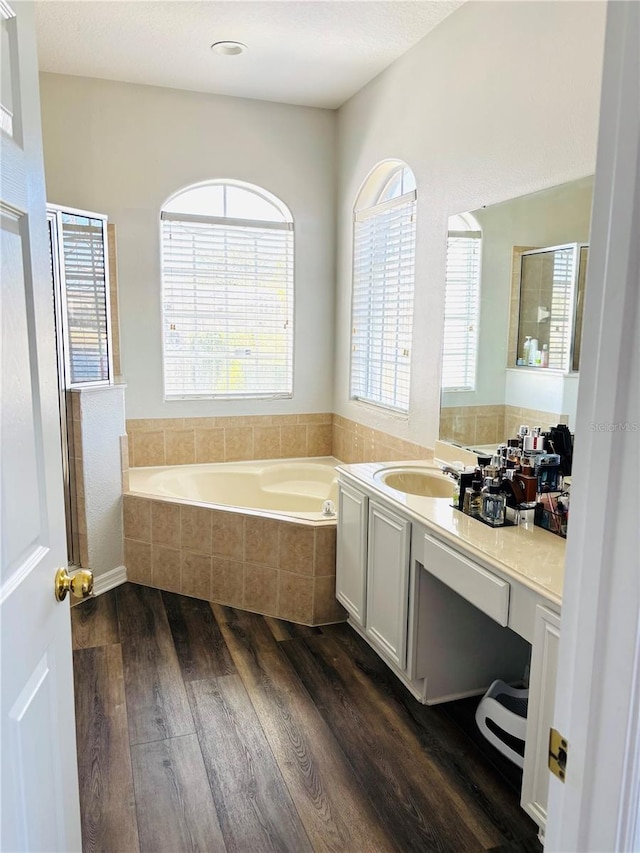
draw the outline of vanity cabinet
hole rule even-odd
[[[400,669],[405,669],[407,658],[407,636],[409,593],[409,582],[410,522],[370,499],[368,518],[367,592],[366,628],[365,632],[372,644]]]
[[[525,748],[521,802],[523,808],[539,826],[543,833],[546,824],[549,781],[550,772],[548,767],[549,734],[553,722],[560,630],[560,616],[546,606],[538,605],[536,609],[531,664],[526,744]]]
[[[354,622],[364,629],[366,612],[367,528],[368,498],[363,493],[343,483],[339,483],[336,567],[336,597],[347,610]]]
[[[511,684],[521,680],[530,662],[530,684],[521,805],[544,833],[549,782],[548,755],[549,732],[553,719],[560,625],[559,602],[528,584],[506,562],[504,570],[480,544],[472,546],[453,537],[439,521],[387,497],[374,480],[371,467],[364,467],[360,477],[340,473],[335,595],[350,613],[350,624],[373,647],[410,692],[423,704],[436,704],[471,696],[480,696],[497,677]],[[528,537],[517,553],[520,561],[543,532],[522,533],[505,531],[515,549],[520,535]],[[479,522],[471,521],[471,535],[476,524],[479,543],[493,542]],[[539,543],[553,555],[556,536]]]

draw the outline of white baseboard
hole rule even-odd
[[[97,596],[106,592],[126,582],[127,581],[126,566],[122,565],[98,576],[94,580],[93,594]]]

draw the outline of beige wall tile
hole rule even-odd
[[[151,501],[151,541],[155,544],[161,544],[176,548],[180,548],[180,505],[167,503],[163,501],[154,501]]]
[[[183,418],[183,427],[186,429],[210,429],[216,427],[216,417],[195,417],[193,418]]]
[[[335,575],[336,565],[336,526],[330,527],[317,527],[315,531],[315,552],[314,575],[318,576]]]
[[[242,560],[244,548],[244,518],[241,514],[215,511],[211,511],[212,515],[212,551],[214,555],[226,557],[236,560]]]
[[[180,507],[181,534],[180,539],[181,547],[207,555],[212,554],[212,511],[204,508],[184,505]]]
[[[309,457],[324,456],[333,456],[333,428],[332,424],[309,424],[307,427],[307,452]]]
[[[143,430],[144,431],[151,431],[168,429],[180,429],[184,424],[184,419],[180,418],[152,418],[148,419],[134,419],[126,421],[127,432]]]
[[[78,392],[70,391],[71,404],[72,420],[81,420],[80,403],[80,395]]]
[[[124,536],[128,538],[146,542],[151,542],[151,501],[143,498],[134,497],[129,495],[124,495],[123,500],[123,512]]]
[[[503,437],[504,422],[504,418],[497,415],[476,415],[475,443],[480,445],[496,443],[502,441]]]
[[[344,430],[335,424],[332,427],[332,455],[336,457],[339,460],[344,461]]]
[[[253,447],[255,459],[276,459],[281,457],[281,428],[278,426],[255,426],[253,429]]]
[[[150,544],[124,538],[124,556],[127,575],[127,579],[132,582],[136,582],[144,584],[150,584],[152,580],[151,563],[151,546]]]
[[[277,616],[283,619],[304,624],[310,624],[313,620],[313,578],[296,575],[285,572],[278,572],[278,605]]]
[[[164,438],[164,430],[159,430],[147,431],[141,430],[130,433],[130,440],[132,440],[133,446],[130,450],[132,452],[131,465],[137,467],[165,465]]]
[[[158,588],[179,593],[181,589],[181,554],[180,550],[159,545],[153,544],[151,547],[151,553],[152,585]]]
[[[185,550],[181,550],[181,593],[210,601],[211,591],[212,557],[204,554],[198,554]]]
[[[225,447],[225,461],[234,461],[247,460],[253,458],[253,427],[225,427],[225,435],[224,439]]]
[[[129,444],[127,435],[119,436],[120,446],[121,466],[121,470],[124,471],[128,470],[129,466]]]
[[[84,499],[76,497],[76,516],[78,531],[81,535],[87,536],[86,508]]]
[[[285,426],[299,423],[300,415],[290,414],[286,414],[282,415],[274,415],[272,421],[273,425]]]
[[[276,615],[277,596],[278,592],[277,577],[279,573],[275,569],[248,563],[244,563],[244,599],[243,606],[248,609],[258,611],[267,615]]]
[[[83,568],[90,568],[89,564],[88,549],[88,539],[86,534],[82,534],[78,533],[78,540],[79,552],[80,566]]]
[[[224,430],[221,428],[208,428],[195,428],[195,461],[198,463],[212,463],[224,461]]]
[[[83,455],[82,436],[82,427],[81,420],[73,420],[72,425],[73,455],[77,459],[82,459]]]
[[[243,563],[215,556],[212,559],[211,592],[211,600],[234,607],[243,607],[244,571]]]
[[[315,577],[314,582],[313,607],[313,624],[325,624],[334,622],[345,621],[347,617],[347,612],[335,598],[335,577]]]
[[[279,553],[279,568],[285,571],[308,575],[313,574],[314,538],[314,527],[291,524],[283,522],[280,526]]]
[[[193,464],[195,461],[195,438],[193,429],[170,429],[165,431],[165,464],[172,465]]]
[[[279,528],[286,522],[279,522],[275,520],[253,516],[246,516],[244,524],[244,561],[261,564],[265,566],[278,567],[279,543]]]
[[[85,492],[84,485],[84,464],[82,458],[71,460],[74,483],[78,499],[84,499]]]
[[[332,424],[332,413],[310,413],[308,414],[304,414],[298,415],[298,422],[308,424]]]
[[[307,429],[306,425],[297,425],[291,424],[281,426],[281,450],[283,458],[294,458],[307,456]]]

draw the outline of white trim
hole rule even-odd
[[[283,221],[259,220],[217,216],[209,216],[200,214],[178,213],[167,212],[163,210],[161,213],[161,220],[182,222],[184,221],[217,224],[227,227],[250,228],[283,230],[294,231],[293,221]]]
[[[362,208],[354,211],[354,222],[361,222],[378,215],[388,210],[399,206],[406,205],[417,201],[417,190],[412,190],[404,194],[366,208]]]
[[[640,536],[636,495],[640,463],[640,195],[640,3],[608,3],[604,70],[588,276],[586,291],[572,484],[571,520],[569,525],[554,725],[569,741],[566,784],[550,778],[546,851],[629,851],[638,849],[638,807],[640,791],[640,751],[638,669],[640,658]]]
[[[99,575],[94,580],[94,585],[93,592],[94,596],[100,595],[110,590],[127,582],[126,566],[122,565]]]

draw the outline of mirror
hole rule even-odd
[[[440,423],[440,439],[471,447],[497,444],[514,435],[521,423],[546,427],[565,422],[574,430],[582,315],[590,223],[593,176],[466,213],[450,217],[447,254],[445,322]],[[524,360],[524,340],[537,341],[532,365]]]

